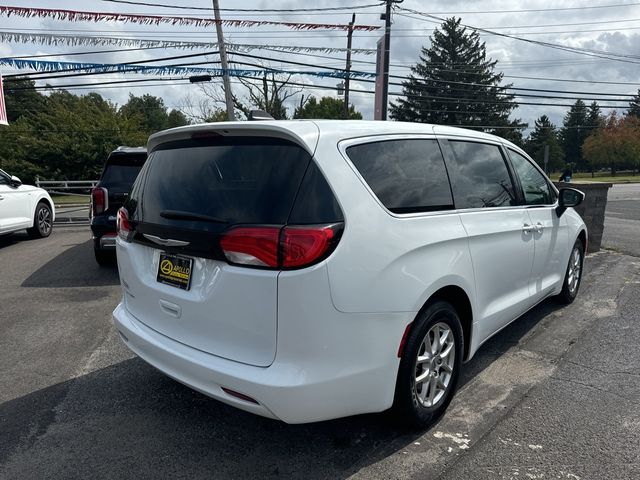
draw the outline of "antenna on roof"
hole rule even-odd
[[[274,119],[270,114],[265,111],[261,110],[251,110],[249,114],[248,119],[250,121],[251,121],[275,120]]]

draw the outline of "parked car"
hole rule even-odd
[[[110,265],[115,264],[116,215],[118,210],[124,203],[139,172],[147,158],[146,147],[129,147],[121,146],[109,154],[104,166],[102,174],[98,183],[91,191],[90,222],[94,247],[95,259],[99,265]]]
[[[30,237],[35,238],[47,237],[51,234],[55,217],[55,209],[52,199],[45,190],[31,185],[23,185],[18,177],[11,175],[0,169],[0,235],[11,233],[26,229]]]
[[[400,418],[416,426],[428,425],[443,413],[452,398],[462,367],[487,339],[550,295],[570,304],[578,293],[587,241],[586,225],[572,208],[585,196],[574,188],[557,191],[543,172],[520,148],[496,136],[456,128],[395,122],[337,121],[269,121],[209,124],[172,129],[151,136],[148,145],[150,156],[118,216],[117,250],[123,297],[113,314],[121,338],[133,352],[174,379],[223,402],[253,413],[295,424],[392,409]]]

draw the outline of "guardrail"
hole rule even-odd
[[[36,186],[45,190],[51,195],[60,197],[69,196],[82,197],[82,201],[59,201],[54,197],[54,202],[56,210],[56,225],[66,225],[70,226],[77,225],[88,225],[89,221],[89,210],[90,194],[86,193],[97,185],[98,180],[67,180],[57,181],[49,180],[43,181],[36,179]]]

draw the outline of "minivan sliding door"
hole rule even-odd
[[[455,204],[468,236],[469,247],[474,269],[476,289],[476,311],[473,319],[478,323],[479,338],[473,341],[480,343],[531,307],[528,284],[534,257],[534,240],[531,228],[531,222],[527,209],[519,204],[512,176],[500,145],[452,138],[441,141],[451,181]]]

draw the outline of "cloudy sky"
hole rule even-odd
[[[546,93],[552,96],[573,97],[567,100],[519,97],[521,103],[542,103],[546,105],[521,105],[513,115],[532,125],[537,117],[545,113],[558,125],[568,108],[549,104],[572,104],[575,97],[598,98],[601,106],[627,104],[605,94],[635,94],[640,86],[640,3],[627,0],[601,0],[565,1],[533,0],[529,2],[452,0],[446,2],[405,0],[400,7],[443,17],[460,16],[464,24],[533,40],[605,52],[587,56],[484,33],[488,55],[499,62],[497,69],[505,73],[505,81],[519,87],[581,93]],[[0,33],[7,34],[13,32],[64,35],[100,36],[200,42],[215,41],[215,29],[164,24],[153,26],[116,22],[74,22],[44,18],[34,19],[0,16]],[[0,57],[27,57],[35,55],[50,55],[38,59],[103,63],[121,63],[195,53],[202,50],[153,49],[79,55],[69,54],[99,50],[130,49],[136,47],[43,45],[29,42],[3,41],[0,45]],[[256,9],[252,12],[222,12],[223,19],[257,19],[323,23],[349,23],[352,10],[328,12],[265,13],[263,9],[292,9],[376,4],[376,0],[318,0],[314,2],[246,0],[242,1],[220,0],[221,8]],[[257,27],[225,27],[226,40],[233,43],[278,46],[346,47],[346,34],[342,31],[297,31],[276,26]],[[429,44],[429,37],[435,25],[431,20],[403,10],[395,10],[391,49],[391,74],[405,76],[417,59],[421,47]],[[181,109],[197,104],[202,95],[201,86],[177,81],[72,88],[78,94],[94,90],[118,104],[124,103],[131,92],[139,95],[146,93],[161,96],[169,107]],[[11,0],[0,5],[81,10],[85,11],[196,16],[207,16],[207,12],[121,4],[102,0],[58,1]],[[344,52],[291,54],[266,50],[252,50],[250,54],[270,58],[266,60],[232,57],[235,61],[255,62],[285,70],[319,71],[323,67],[343,68]],[[335,90],[318,89],[317,86],[334,87],[340,80],[294,74],[292,81],[305,84],[304,95],[337,95]],[[46,82],[55,85],[146,78],[135,74],[109,74],[83,78],[51,79]],[[379,17],[383,6],[354,9],[357,24],[384,25]],[[366,118],[373,118],[373,94],[353,93],[350,99]],[[382,30],[374,32],[355,32],[353,48],[374,49]],[[374,72],[375,56],[359,54],[353,57],[355,70]],[[173,5],[211,7],[211,0],[185,0]],[[372,91],[374,85],[354,80],[352,89]],[[290,65],[281,60],[309,63],[311,67]],[[289,101],[290,112],[300,98],[298,94]],[[13,69],[2,67],[3,75],[17,72]],[[168,0],[146,0],[153,3],[170,4]],[[390,92],[400,92],[401,87],[390,85]],[[234,82],[234,87],[242,95],[242,86]],[[158,60],[152,64],[177,63]],[[184,62],[204,60],[199,57]],[[590,97],[581,92],[596,93]],[[601,98],[613,98],[605,103]]]

